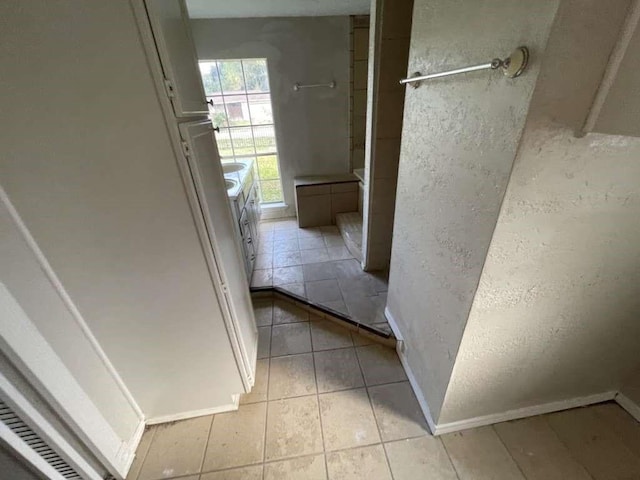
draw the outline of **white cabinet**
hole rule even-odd
[[[228,337],[235,362],[234,367],[246,391],[254,384],[257,353],[257,332],[251,298],[244,271],[244,259],[237,238],[216,142],[211,122],[204,117],[208,112],[184,0],[133,0],[134,10],[142,14],[139,7],[144,1],[146,22],[140,29],[146,45],[156,83],[160,87],[160,78],[170,83],[170,89],[166,89],[172,108],[168,108],[168,100],[161,97],[165,117],[175,149],[179,166],[202,248],[202,261],[206,263],[212,283],[211,293],[217,297],[225,327],[224,332],[211,323],[216,338]],[[235,381],[233,372],[222,371],[222,366],[212,366],[220,377]],[[191,117],[197,115],[204,118],[187,122],[184,117]],[[218,312],[211,311],[211,321]],[[220,384],[221,393],[225,386]]]
[[[235,232],[234,222],[228,202],[225,183],[216,142],[210,120],[199,120],[186,123],[177,123],[185,117],[204,116],[209,114],[191,33],[185,0],[137,0],[144,1],[153,37],[154,49],[160,62],[166,92],[171,102],[175,118],[170,119],[170,128],[178,128],[181,136],[183,155],[179,160],[183,172],[187,171],[187,191],[195,190],[198,206],[192,207],[199,229],[204,254],[222,311],[228,335],[244,385],[250,388],[254,381],[257,350],[257,333],[250,294],[243,270],[244,260]]]
[[[197,62],[197,58],[189,24],[188,14],[184,0],[145,0],[147,9],[158,53],[164,74],[165,89],[172,103],[176,117],[201,116],[209,113],[201,78]]]
[[[247,210],[249,218],[249,223],[253,237],[257,241],[259,238],[258,225],[260,220],[261,212],[259,204],[257,185],[254,184],[245,207]]]
[[[232,211],[236,220],[238,241],[242,246],[242,252],[248,281],[250,282],[254,267],[256,257],[258,253],[258,246],[259,239],[258,226],[261,214],[258,197],[257,188],[251,171],[244,180],[243,187],[236,197],[231,200]]]
[[[254,320],[251,301],[245,277],[240,266],[244,263],[235,232],[233,216],[229,205],[222,168],[211,122],[207,120],[180,124],[179,128],[183,141],[184,153],[187,160],[206,227],[215,262],[210,268],[220,278],[214,278],[222,293],[221,305],[232,320],[228,326],[231,337],[238,340],[237,345],[242,355],[244,369],[254,377],[257,348],[257,329]]]

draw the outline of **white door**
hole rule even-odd
[[[158,50],[165,78],[165,88],[172,102],[175,115],[179,117],[209,114],[199,70],[197,58],[190,28],[188,14],[184,0],[145,0],[155,42]]]
[[[218,277],[224,297],[222,308],[231,342],[246,386],[253,385],[257,352],[257,332],[250,295],[244,272],[244,264],[240,245],[234,229],[232,215],[212,124],[208,120],[181,124],[180,128],[185,154],[208,232]]]

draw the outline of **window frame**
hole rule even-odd
[[[223,59],[200,59],[198,64],[214,64],[217,72],[218,92],[209,95],[205,88],[205,96],[207,101],[220,99],[224,112],[226,126],[217,125],[220,129],[219,134],[225,134],[229,141],[229,148],[231,155],[220,155],[221,164],[251,158],[253,159],[253,170],[257,185],[261,205],[270,205],[284,203],[284,192],[282,180],[278,142],[273,111],[273,101],[268,69],[268,60],[264,58],[225,58]],[[242,92],[225,93],[222,84],[220,72],[220,62],[235,62],[239,62],[241,67],[243,88]],[[266,70],[267,91],[251,92],[247,89],[247,78],[245,72],[245,61],[254,61],[256,60],[264,62]],[[234,97],[243,97],[246,102],[249,122],[247,125],[231,125],[231,118],[225,98]],[[254,123],[250,106],[250,98],[268,95],[269,102],[271,109],[271,123]],[[251,133],[250,137],[253,153],[236,153],[236,148],[232,135],[233,130],[239,130],[247,127]],[[258,152],[255,130],[260,127],[269,127],[273,129],[273,138],[274,144],[273,149]],[[259,157],[269,157],[276,156],[277,178],[261,179],[258,162]],[[278,181],[280,195],[278,200],[263,201],[263,182],[273,183],[271,182]],[[209,116],[213,123],[213,107],[209,104]]]

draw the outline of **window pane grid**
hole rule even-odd
[[[252,158],[254,162],[254,173],[256,177],[261,203],[282,202],[282,190],[278,165],[277,149],[267,68],[266,59],[242,59],[240,60],[219,60],[200,62],[200,66],[207,100],[213,100],[213,106],[209,107],[211,118],[214,125],[220,127],[220,132],[217,137],[221,161]]]

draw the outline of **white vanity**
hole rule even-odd
[[[258,252],[258,225],[261,215],[258,197],[257,185],[255,181],[253,160],[241,160],[222,164],[227,190],[227,194],[231,205],[237,237],[241,243],[247,277],[250,282],[256,256]]]

